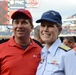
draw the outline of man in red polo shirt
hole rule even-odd
[[[0,44],[0,75],[35,75],[37,67],[39,63],[40,59],[40,55],[41,47],[34,42],[30,37],[30,32],[32,31],[33,27],[32,20],[33,22],[31,14],[28,10],[21,9],[19,9],[13,13],[11,17],[12,19],[12,25],[13,33],[14,33],[13,37],[10,38],[10,40],[4,43]]]

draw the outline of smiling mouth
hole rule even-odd
[[[24,33],[24,31],[17,31],[17,33]]]
[[[43,34],[45,38],[46,37],[48,37],[52,35],[50,34]]]
[[[24,32],[24,30],[17,30],[17,32]]]

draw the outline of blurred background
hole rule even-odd
[[[41,17],[42,13],[43,13],[48,10],[55,10],[59,12],[62,16],[62,20],[63,24],[62,25],[63,29],[61,34],[58,36],[62,39],[60,40],[63,40],[63,37],[68,36],[73,36],[76,40],[76,1],[74,0],[0,0],[0,43],[7,41],[12,35],[13,34],[12,29],[11,23],[12,21],[10,17],[12,13],[16,10],[20,8],[28,9],[31,13],[33,17],[33,21],[34,27],[40,24],[36,24],[35,21]],[[33,39],[33,32],[35,31],[32,31],[30,35]]]

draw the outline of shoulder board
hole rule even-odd
[[[71,50],[71,48],[63,44],[62,44],[58,47],[60,48],[67,52],[67,51]]]

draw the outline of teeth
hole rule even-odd
[[[48,37],[49,36],[51,35],[49,34],[44,34],[44,36]]]

